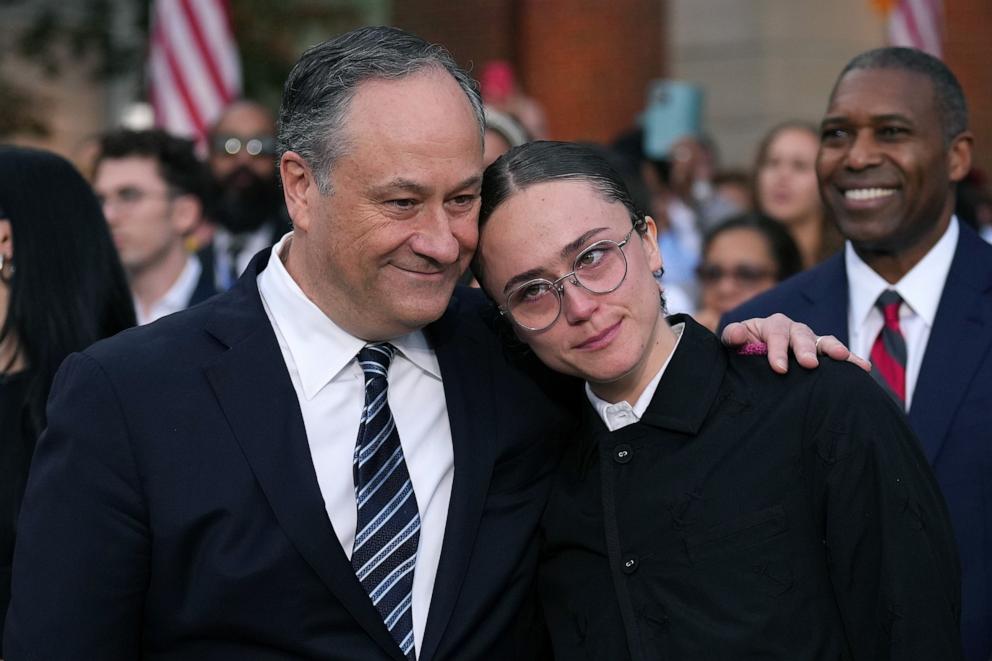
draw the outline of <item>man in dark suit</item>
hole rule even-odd
[[[118,130],[101,135],[93,176],[93,185],[114,238],[114,242],[127,274],[134,300],[138,323],[144,324],[199,303],[217,293],[211,272],[196,255],[191,255],[185,246],[186,238],[204,221],[209,175],[195,154],[192,142],[168,134],[160,130]]]
[[[478,294],[453,288],[475,249],[483,152],[481,103],[471,81],[442,50],[394,28],[363,28],[319,45],[304,53],[286,84],[280,119],[280,173],[295,231],[257,256],[236,287],[209,303],[97,345],[67,360],[53,389],[47,434],[41,439],[21,515],[5,653],[7,661],[27,659],[518,659],[543,658],[545,635],[532,598],[536,558],[535,529],[546,499],[557,437],[568,431],[562,401],[575,391],[503,351]]]
[[[968,660],[988,661],[992,648],[992,430],[992,248],[954,217],[955,185],[970,169],[972,144],[963,92],[953,74],[939,61],[919,51],[887,47],[854,57],[838,78],[822,123],[823,135],[817,165],[821,193],[848,242],[844,252],[729,313],[724,322],[779,311],[850,343],[853,351],[872,355],[876,379],[903,408],[932,466],[950,511],[962,563],[962,632]]]

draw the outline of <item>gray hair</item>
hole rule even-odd
[[[349,105],[360,84],[371,79],[400,79],[429,68],[435,68],[449,72],[462,89],[474,110],[479,126],[480,144],[484,133],[484,117],[481,100],[475,81],[457,65],[450,54],[442,47],[395,28],[378,26],[354,30],[312,47],[303,54],[290,73],[285,85],[279,113],[277,151],[279,160],[286,151],[294,151],[302,157],[314,171],[318,188],[323,195],[331,193],[330,168],[347,147],[343,129]]]
[[[923,75],[931,81],[935,103],[941,123],[945,144],[949,145],[957,136],[968,130],[968,111],[964,92],[959,82],[951,70],[939,59],[921,50],[902,47],[884,47],[867,51],[856,56],[847,64],[839,76],[831,94],[831,100],[845,75],[854,70],[892,69],[906,71]]]

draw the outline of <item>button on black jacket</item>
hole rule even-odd
[[[539,585],[557,659],[637,659],[693,661],[741,659],[951,661],[959,658],[960,570],[945,506],[925,460],[902,415],[870,377],[851,365],[826,361],[809,373],[793,363],[784,377],[769,370],[764,357],[743,357],[723,349],[717,339],[689,318],[676,318],[687,323],[680,343],[641,422],[610,433],[588,405],[583,433],[565,453],[543,521],[544,548]]]

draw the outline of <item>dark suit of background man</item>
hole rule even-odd
[[[821,193],[848,241],[844,252],[730,313],[728,320],[779,311],[847,341],[855,352],[872,353],[875,364],[904,376],[897,386],[879,373],[878,380],[903,403],[944,494],[951,515],[962,564],[962,634],[968,660],[988,661],[992,652],[992,248],[953,216],[956,184],[970,169],[972,144],[963,92],[952,73],[939,61],[919,51],[891,48],[866,52],[850,62],[836,82],[822,125],[822,140],[817,165]],[[885,290],[894,290],[902,298],[889,301],[888,311],[873,304]]]
[[[475,247],[482,162],[482,106],[470,80],[445,53],[395,29],[371,28],[350,33],[307,51],[290,75],[281,111],[281,174],[295,230],[272,250],[259,254],[237,286],[210,303],[115,338],[67,359],[57,381],[21,515],[5,654],[7,661],[178,659],[405,659],[475,659],[532,658],[540,654],[528,628],[540,620],[529,607],[536,549],[530,542],[545,499],[551,434],[565,425],[554,404],[523,372],[509,365],[480,312],[480,296],[452,292]],[[396,351],[388,369],[388,408],[402,437],[378,483],[373,475],[363,482],[370,500],[386,493],[402,470],[410,477],[394,489],[397,504],[413,502],[419,523],[410,566],[390,564],[393,517],[364,523],[363,553],[374,543],[383,554],[366,581],[412,580],[386,614],[374,604],[351,562],[358,527],[353,462],[360,425],[368,430],[383,410],[373,400],[368,424],[361,423],[367,378],[355,358],[365,344],[389,340]],[[384,424],[378,442],[385,448],[394,436]]]

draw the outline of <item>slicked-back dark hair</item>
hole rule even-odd
[[[498,207],[515,193],[534,185],[554,181],[584,181],[593,187],[609,202],[618,202],[626,207],[631,222],[640,234],[645,233],[644,212],[636,206],[621,176],[597,150],[588,146],[569,142],[556,142],[552,140],[540,140],[515,147],[498,158],[487,168],[482,178],[482,204],[479,210],[479,231],[484,227]],[[472,271],[481,283],[483,266],[477,250],[472,261]]]
[[[280,159],[285,152],[293,151],[300,155],[313,169],[320,192],[327,195],[332,189],[329,172],[334,162],[348,147],[344,123],[350,102],[362,82],[377,79],[400,79],[430,68],[436,68],[450,74],[460,86],[473,108],[479,127],[480,145],[483,138],[485,123],[481,99],[475,81],[459,67],[444,48],[396,28],[379,26],[356,29],[307,49],[292,69],[285,84],[279,115],[277,152]]]
[[[636,205],[622,177],[597,148],[577,143],[550,141],[534,141],[511,149],[496,160],[485,170],[482,186],[479,225],[480,233],[498,207],[515,194],[535,185],[558,181],[586,182],[607,201],[620,203],[625,207],[632,224],[639,235],[644,236],[647,231],[644,211]],[[495,316],[495,328],[508,348],[529,354],[529,350],[518,338],[507,316],[495,313],[497,302],[484,285],[484,264],[481,258],[481,250],[477,250],[472,261],[471,270],[492,303]],[[663,292],[659,289],[659,308],[664,312],[666,304]]]
[[[104,216],[90,186],[68,161],[50,152],[14,147],[0,147],[0,217],[10,221],[13,235],[15,269],[9,283],[10,293],[6,319],[0,332],[0,340],[13,337],[31,372],[25,407],[37,433],[44,427],[44,407],[55,371],[67,355],[135,324],[135,316],[130,291]]]
[[[486,169],[483,177],[479,223],[480,232],[496,209],[512,195],[533,185],[554,181],[580,181],[588,183],[608,201],[622,203],[627,210],[632,223],[641,235],[647,230],[643,222],[645,215],[634,203],[622,177],[599,152],[587,146],[574,143],[551,141],[535,141],[513,148],[501,156]],[[484,267],[478,250],[472,261],[472,271],[481,284]]]
[[[961,85],[951,70],[939,59],[921,50],[902,47],[884,47],[867,51],[856,56],[847,64],[839,76],[831,93],[832,99],[842,79],[849,73],[856,70],[891,69],[913,72],[925,76],[932,82],[934,102],[941,121],[945,143],[949,145],[961,133],[968,130],[969,123],[966,99]]]
[[[191,141],[174,136],[159,129],[137,131],[131,130],[119,130],[106,133],[100,137],[96,168],[105,160],[138,157],[150,158],[156,161],[159,174],[170,189],[179,194],[191,194],[197,197],[202,205],[206,206],[210,179],[205,165],[197,158]]]

